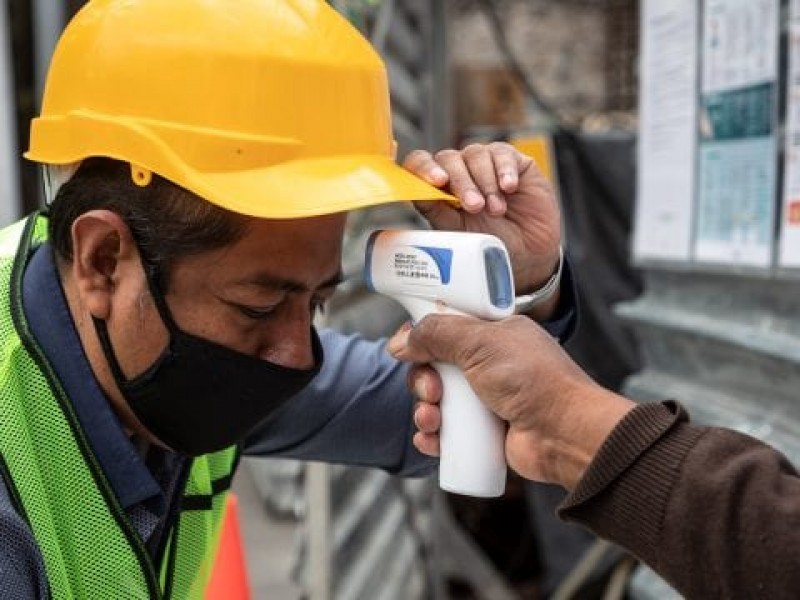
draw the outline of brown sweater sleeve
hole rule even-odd
[[[710,599],[800,598],[800,476],[779,452],[752,438],[727,429],[690,425],[685,411],[675,402],[642,405],[630,412],[612,432],[580,482],[559,508],[559,515],[566,520],[577,522],[637,555],[687,598]]]

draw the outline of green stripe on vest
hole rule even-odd
[[[31,527],[43,555],[52,597],[56,599],[203,599],[218,541],[226,492],[237,458],[237,449],[231,448],[193,460],[184,496],[189,500],[171,534],[163,565],[157,570],[148,556],[144,544],[125,515],[88,444],[71,405],[46,358],[31,335],[22,310],[21,291],[22,276],[32,249],[46,239],[47,218],[37,215],[0,231],[0,459],[11,480],[11,495]]]

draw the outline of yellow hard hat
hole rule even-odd
[[[50,165],[71,164],[96,155],[130,162],[134,181],[144,186],[153,172],[220,206],[239,213],[264,218],[291,218],[313,216],[401,200],[454,199],[395,164],[386,70],[379,56],[355,28],[322,0],[92,0],[71,20],[57,46],[48,75],[41,116],[32,122],[29,159]]]

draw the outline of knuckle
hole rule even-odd
[[[462,195],[469,190],[479,191],[477,186],[472,177],[466,173],[456,173],[451,175],[451,190],[457,195]]]
[[[433,318],[424,318],[417,326],[419,336],[425,339],[436,339],[441,336],[442,326],[442,321],[434,315]]]
[[[411,158],[422,159],[431,157],[430,152],[424,149],[417,148],[411,151],[407,156],[407,158]]]
[[[504,198],[503,192],[501,190],[498,185],[495,177],[491,177],[481,181],[482,185],[482,192],[487,195],[495,195],[498,199],[503,200]]]
[[[524,171],[530,168],[535,168],[538,172],[539,166],[533,157],[521,152],[517,152],[517,156],[519,160],[520,168],[521,171]]]
[[[462,154],[467,158],[471,158],[485,154],[487,152],[487,148],[485,145],[478,143],[471,143],[462,148]]]
[[[440,150],[435,153],[434,158],[438,161],[447,161],[451,160],[459,154],[456,150],[449,148]]]
[[[473,178],[472,174],[468,171],[466,167],[461,165],[457,168],[453,168],[450,173],[450,182],[451,188],[457,195],[465,193],[467,190],[472,189],[478,191],[476,183]]]
[[[445,325],[443,322],[445,319],[437,315],[430,315],[419,322],[411,333],[411,337],[416,336],[416,342],[417,346],[427,353],[434,347],[447,340]]]
[[[511,155],[517,152],[516,148],[507,142],[495,141],[489,144],[488,147],[492,152],[496,153],[507,154]]]
[[[404,160],[405,164],[421,164],[431,159],[431,155],[428,151],[421,149],[417,149],[412,151],[408,154]]]

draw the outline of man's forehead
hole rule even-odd
[[[207,265],[223,275],[227,285],[246,286],[286,290],[298,290],[317,289],[335,285],[341,281],[341,250],[345,219],[345,215],[328,215],[328,216],[289,220],[250,219],[245,235],[232,245],[220,250],[216,255],[216,259],[210,256]]]
[[[299,241],[304,238],[320,243],[327,242],[341,243],[347,218],[347,213],[334,213],[332,214],[294,219],[266,219],[254,217],[246,217],[248,232],[253,236],[268,235],[279,240],[285,240],[291,242]]]
[[[267,272],[260,272],[249,275],[237,281],[237,285],[265,288],[271,290],[278,290],[294,292],[297,291],[310,291],[314,289],[321,289],[334,287],[341,283],[343,279],[343,275],[341,270],[337,270],[336,272],[318,282],[313,286],[299,276],[289,276],[279,275]]]

